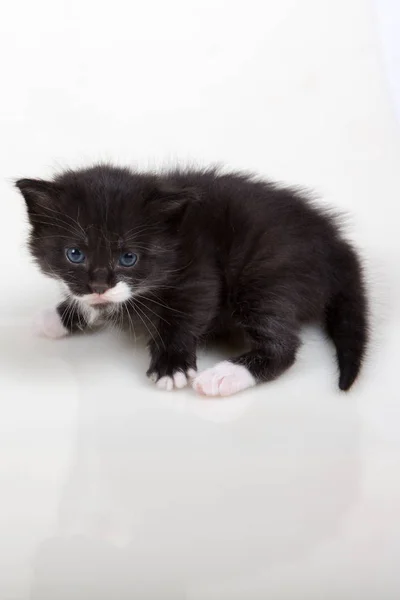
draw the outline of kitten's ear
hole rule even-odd
[[[20,191],[24,198],[26,203],[29,215],[36,215],[41,214],[49,208],[50,209],[55,204],[60,192],[59,187],[55,183],[43,180],[29,179],[19,179],[15,184]]]
[[[178,218],[182,216],[188,204],[198,199],[199,195],[196,189],[186,186],[180,186],[167,180],[160,180],[152,191],[150,196],[152,200],[157,202],[157,207],[167,218]]]

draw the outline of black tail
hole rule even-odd
[[[339,388],[346,392],[353,384],[360,370],[368,339],[368,324],[366,292],[361,267],[357,256],[353,249],[347,245],[342,246],[336,260],[335,268],[338,286],[328,304],[326,310],[326,325],[328,333],[335,344],[340,374]]]

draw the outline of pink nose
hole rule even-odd
[[[98,294],[102,294],[106,292],[109,288],[107,284],[99,283],[94,283],[89,286],[92,292]]]

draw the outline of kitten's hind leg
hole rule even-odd
[[[39,314],[35,322],[35,330],[37,334],[47,338],[56,339],[64,337],[69,334],[78,331],[82,331],[88,327],[88,321],[85,317],[82,312],[76,304],[72,303],[67,299],[59,304],[56,308],[50,309],[46,309]]]
[[[248,322],[244,327],[251,341],[251,350],[231,360],[223,361],[199,374],[193,381],[193,388],[200,394],[207,396],[228,396],[253,386],[260,382],[270,381],[276,378],[292,365],[295,361],[296,353],[300,343],[296,327],[277,315],[264,316],[258,324]]]

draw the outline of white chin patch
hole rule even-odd
[[[229,361],[223,361],[210,368],[203,371],[195,378],[192,385],[194,390],[201,395],[210,396],[228,396],[254,386],[256,381],[247,368],[241,365],[235,364]]]
[[[60,317],[56,309],[46,309],[39,314],[36,319],[34,323],[34,329],[36,334],[46,338],[56,339],[64,337],[70,332],[66,329],[63,325]]]

